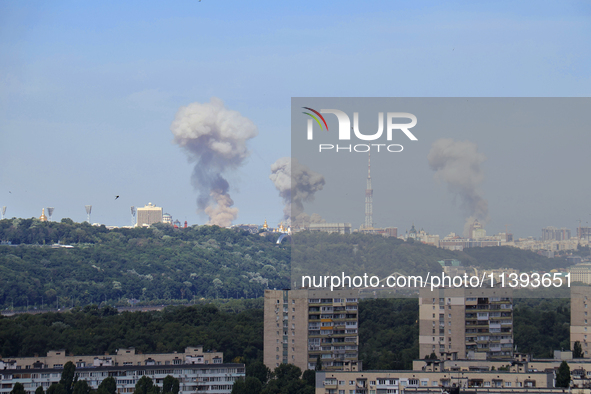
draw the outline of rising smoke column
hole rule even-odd
[[[254,137],[258,134],[257,128],[251,120],[242,116],[239,112],[227,109],[221,99],[213,97],[209,103],[193,103],[179,109],[170,128],[174,136],[174,141],[186,151],[190,160],[195,163],[192,175],[192,183],[199,192],[197,203],[199,209],[204,211],[209,217],[209,224],[227,227],[237,217],[238,209],[232,207],[233,201],[228,193],[229,185],[223,174],[241,166],[249,154],[246,144],[247,140]]]
[[[310,202],[314,200],[314,194],[323,188],[325,181],[322,175],[311,170],[306,166],[299,163],[295,158],[284,157],[277,160],[271,167],[272,174],[269,177],[279,192],[285,203],[284,214],[284,220],[293,225],[306,225],[312,222],[318,222],[322,221],[319,215],[313,214],[311,217],[304,212],[303,202]]]
[[[435,177],[447,184],[449,191],[460,197],[461,201],[461,206],[468,214],[464,227],[464,236],[469,236],[470,225],[477,219],[481,222],[485,222],[488,218],[488,202],[482,197],[479,187],[485,177],[480,164],[486,160],[484,154],[478,152],[478,148],[475,143],[467,141],[460,142],[449,139],[441,139],[434,142],[428,155],[428,161],[431,169],[436,171]]]

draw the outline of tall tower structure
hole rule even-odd
[[[131,225],[132,227],[135,226],[136,222],[135,218],[136,216],[136,210],[135,206],[131,206]]]
[[[1,218],[4,219],[5,217],[5,215],[7,207],[5,206],[3,206],[1,210]]]
[[[49,221],[52,221],[52,216],[54,209],[54,207],[49,207],[47,208],[48,216]]]
[[[369,153],[368,162],[368,174],[366,191],[365,196],[365,219],[364,228],[373,228],[373,192],[371,176],[371,153]]]
[[[85,209],[87,214],[87,221],[88,223],[92,222],[90,220],[91,211],[92,209],[92,205],[85,205]]]

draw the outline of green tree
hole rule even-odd
[[[316,372],[312,370],[307,370],[303,372],[302,379],[308,387],[309,386],[315,387],[315,380]]]
[[[147,376],[144,375],[143,377],[139,379],[135,386],[134,394],[160,394],[160,390],[158,386],[155,386],[152,379]]]
[[[300,368],[292,364],[280,364],[280,366],[276,368],[272,374],[272,378],[263,390],[261,394],[274,394],[278,393],[287,394],[307,394],[306,385],[304,381],[300,379],[302,373]],[[306,393],[301,392],[302,390]]]
[[[26,394],[24,387],[24,385],[18,382],[16,382],[12,390],[11,389],[10,394]]]
[[[44,391],[42,386],[40,386],[35,390],[35,394],[44,394]]]
[[[322,362],[321,357],[322,356],[318,355],[316,361],[315,371],[322,371]]]
[[[581,358],[583,357],[583,353],[582,348],[580,341],[576,341],[574,344],[573,349],[573,358]]]
[[[66,393],[67,394],[72,394],[74,386],[77,381],[77,377],[75,375],[75,370],[76,368],[73,362],[69,361],[64,366],[63,370],[59,384],[62,385]]]
[[[117,390],[117,387],[115,379],[113,377],[109,376],[110,377],[105,378],[100,384],[98,388],[98,394],[116,394]]]
[[[63,385],[62,384],[54,383],[47,389],[46,394],[66,394],[66,392]]]
[[[179,390],[179,380],[170,375],[168,375],[164,378],[163,382],[163,386],[162,393],[165,394],[178,394]]]
[[[257,394],[261,393],[263,386],[259,379],[255,377],[249,376],[244,379],[240,379],[235,382],[234,383],[231,394]]]
[[[271,372],[267,366],[261,361],[255,361],[247,365],[246,370],[246,377],[250,376],[255,377],[264,385],[268,380]]]
[[[569,387],[571,379],[570,373],[570,369],[567,362],[566,361],[562,361],[560,365],[556,374],[556,387],[562,387],[564,388]]]
[[[89,385],[86,380],[78,380],[74,385],[73,390],[73,394],[90,394],[92,390],[92,389]]]

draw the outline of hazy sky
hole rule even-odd
[[[241,168],[226,174],[239,217],[234,223],[261,223],[265,218],[273,224],[282,218],[283,203],[269,178],[270,166],[281,157],[290,155],[290,97],[464,97],[541,97],[588,97],[591,89],[591,7],[586,1],[558,2],[541,1],[457,2],[416,1],[412,2],[373,1],[297,2],[196,0],[171,2],[0,2],[0,206],[7,206],[7,217],[39,217],[42,207],[55,206],[54,221],[67,216],[78,222],[86,219],[84,205],[93,204],[92,221],[112,225],[130,224],[129,207],[155,203],[175,218],[193,224],[204,224],[208,217],[196,214],[198,193],[191,184],[192,163],[174,141],[170,127],[179,108],[194,102],[209,102],[211,97],[221,98],[229,109],[238,111],[258,126],[258,135],[247,142],[252,153]],[[549,214],[546,206],[533,205],[530,214],[537,218],[535,223],[511,222],[517,235],[539,235],[539,223],[574,229],[579,218],[591,223],[591,205],[584,211],[567,203],[572,183],[540,175],[511,184],[517,196],[535,181],[562,190],[565,200],[555,202],[566,211]],[[590,196],[589,159],[571,156],[566,148],[548,152],[546,157],[577,178],[575,191]],[[439,232],[439,224],[429,225],[429,215],[418,212],[413,219],[431,232]],[[489,160],[503,150],[480,147]],[[590,141],[571,138],[566,140],[578,148]],[[503,231],[505,222],[499,221],[491,232]],[[416,157],[417,163],[425,167],[427,157]],[[494,209],[501,211],[510,206],[500,202]],[[441,187],[441,197],[448,204],[450,198]],[[399,223],[401,229],[413,223]]]

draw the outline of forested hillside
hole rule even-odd
[[[549,259],[530,252],[508,247],[471,248],[461,252],[445,250],[417,242],[356,233],[348,235],[303,232],[293,235],[293,246],[288,242],[276,245],[277,233],[266,236],[212,226],[195,226],[185,229],[176,229],[166,224],[157,224],[150,228],[112,229],[64,219],[60,222],[41,222],[36,219],[9,219],[0,221],[0,254],[0,306],[17,309],[65,306],[80,306],[103,303],[123,305],[131,300],[143,303],[188,303],[201,298],[260,298],[265,288],[288,288],[293,267],[293,275],[332,274],[361,272],[384,277],[394,272],[419,275],[441,271],[438,259],[459,259],[463,265],[472,265],[484,268],[512,267],[521,269],[546,271],[567,265],[565,259]],[[54,248],[50,245],[59,242],[72,248]]]
[[[290,243],[275,244],[276,237],[263,237],[236,230],[223,229],[216,226],[196,226],[185,229],[175,229],[171,226],[161,224],[150,228],[116,229],[74,223],[66,218],[60,223],[40,222],[34,219],[0,220],[0,239],[20,246],[0,246],[0,303],[7,307],[58,306],[72,306],[103,302],[115,303],[121,299],[136,299],[142,302],[157,300],[166,304],[174,300],[188,302],[201,298],[246,298],[261,297],[265,288],[283,288],[287,286],[290,267]],[[65,245],[72,244],[74,248],[52,248],[51,244],[59,242]]]

